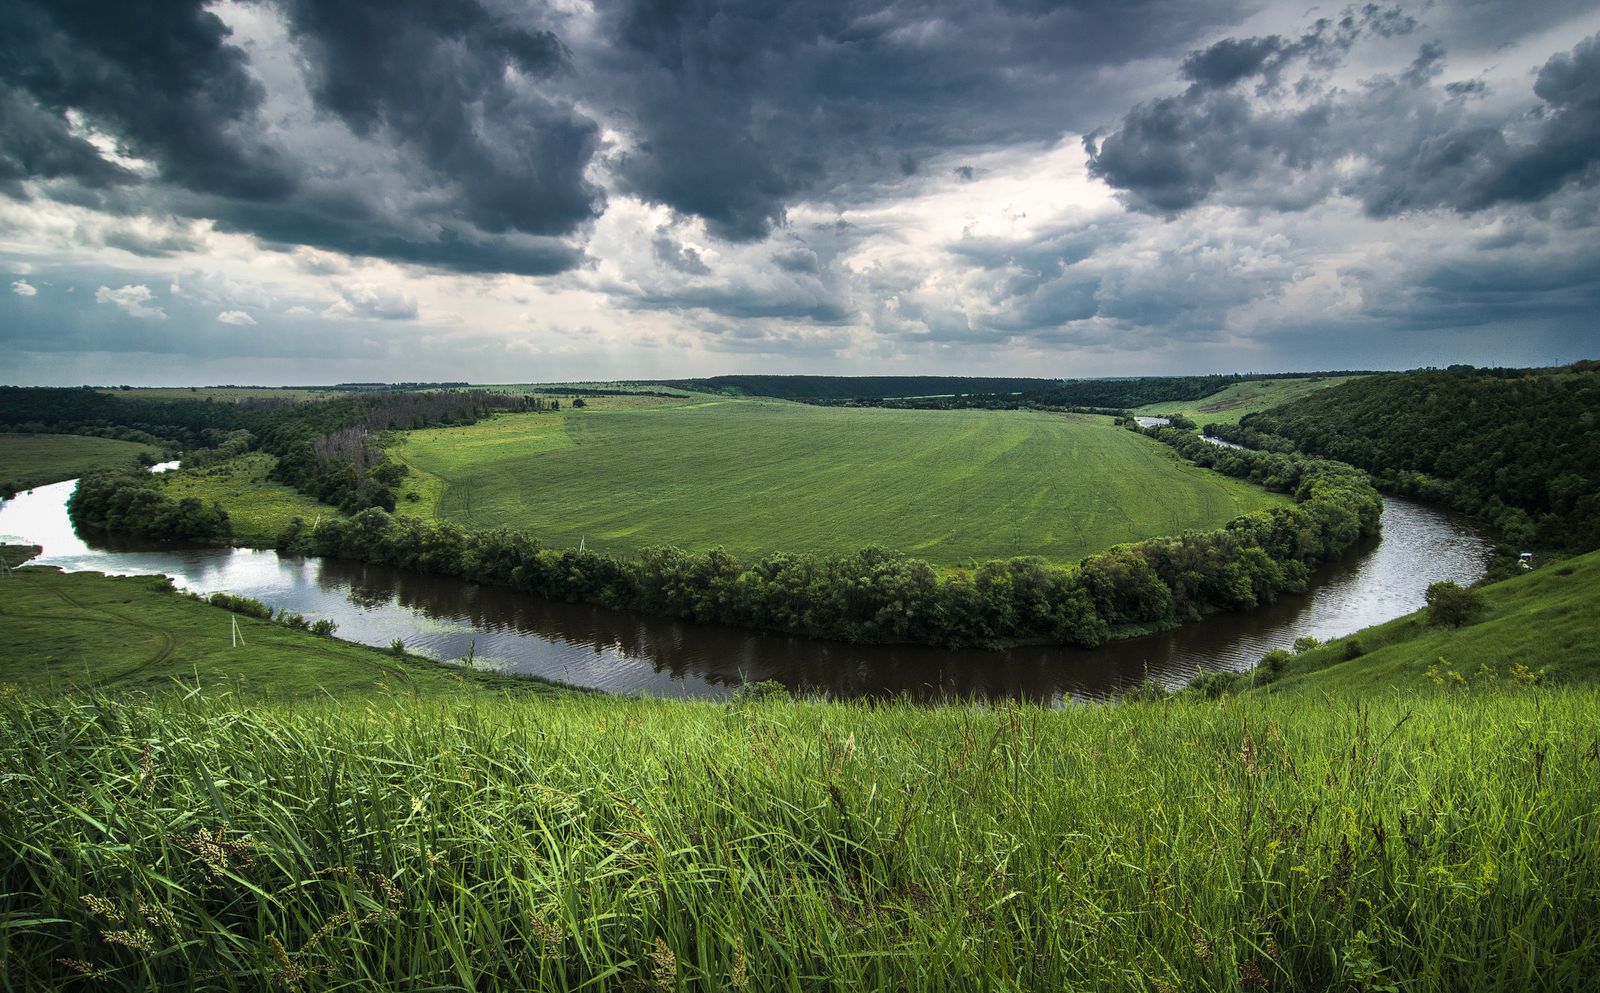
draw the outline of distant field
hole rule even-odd
[[[1207,423],[1236,423],[1247,414],[1269,408],[1361,377],[1341,376],[1247,381],[1230,386],[1215,394],[1196,401],[1175,401],[1150,404],[1136,409],[1136,414],[1162,416],[1180,413],[1203,425]]]
[[[139,453],[152,451],[150,445],[88,436],[35,434],[0,434],[0,487],[21,490],[77,477],[94,470],[136,463]]]
[[[167,495],[176,500],[194,496],[207,504],[218,500],[229,512],[236,542],[256,546],[270,545],[296,516],[309,522],[320,516],[337,516],[339,511],[287,486],[267,479],[275,464],[275,459],[266,453],[252,453],[213,467],[164,474],[162,480]]]
[[[164,400],[183,399],[210,399],[232,402],[249,398],[260,398],[294,400],[316,399],[342,394],[335,391],[266,387],[138,387],[126,390],[115,388],[103,388],[99,392],[138,399],[160,399]]]
[[[1283,498],[1180,462],[1158,443],[1111,426],[1108,419],[1037,413],[977,411],[930,412],[812,407],[775,401],[726,400],[637,409],[602,409],[502,416],[470,427],[412,432],[393,452],[414,469],[400,510],[480,528],[523,527],[550,544],[622,552],[665,543],[702,551],[720,545],[741,558],[779,551],[835,553],[877,543],[946,566],[1026,553],[1066,562],[1116,543],[1221,524],[1242,512],[1283,502]]]

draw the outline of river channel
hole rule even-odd
[[[75,533],[64,507],[76,480],[41,487],[0,503],[0,540],[42,546],[38,564],[124,575],[165,573],[181,588],[204,594],[224,590],[338,625],[338,637],[382,647],[402,638],[410,650],[446,662],[472,654],[479,664],[612,692],[703,698],[723,697],[744,681],[774,679],[798,691],[840,698],[903,695],[919,699],[958,697],[1058,702],[1109,697],[1149,676],[1173,686],[1185,682],[1201,669],[1248,669],[1269,649],[1288,646],[1302,634],[1329,639],[1420,609],[1427,584],[1446,579],[1468,584],[1482,575],[1492,543],[1472,520],[1394,497],[1386,498],[1382,536],[1313,575],[1313,589],[1250,612],[1219,615],[1181,629],[1088,650],[1038,646],[1001,651],[937,649],[917,646],[861,646],[704,625],[541,599],[510,590],[343,560],[281,556],[272,551],[125,545],[87,541]]]

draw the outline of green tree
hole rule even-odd
[[[1450,581],[1443,581],[1430,584],[1425,593],[1429,625],[1460,627],[1473,622],[1485,611],[1486,605],[1480,593]]]

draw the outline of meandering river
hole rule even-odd
[[[1472,520],[1404,500],[1386,499],[1382,536],[1314,575],[1313,589],[1248,613],[1219,615],[1181,629],[1088,650],[1033,646],[1002,651],[944,650],[914,646],[860,646],[705,625],[545,600],[510,590],[342,560],[281,556],[274,551],[156,547],[86,541],[75,532],[64,508],[76,480],[35,489],[0,504],[0,540],[42,546],[38,564],[124,575],[166,573],[180,588],[207,594],[224,590],[338,625],[338,637],[383,647],[398,637],[413,651],[446,662],[472,654],[479,664],[614,692],[705,698],[723,697],[744,681],[775,679],[798,691],[845,697],[905,694],[922,700],[949,696],[1050,701],[1104,698],[1152,676],[1170,685],[1182,684],[1202,668],[1248,669],[1269,649],[1289,646],[1298,635],[1332,638],[1421,608],[1426,585],[1437,580],[1474,581],[1482,574],[1492,543]]]

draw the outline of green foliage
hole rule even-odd
[[[239,614],[264,620],[272,619],[273,615],[272,609],[259,601],[252,598],[217,591],[204,599],[208,604]]]
[[[155,475],[141,470],[91,473],[83,477],[68,502],[68,511],[76,527],[120,534],[161,539],[176,539],[200,544],[227,545],[232,538],[232,527],[227,512],[214,502],[208,506],[196,497],[171,498],[164,493]]]
[[[1487,606],[1481,594],[1451,581],[1442,581],[1429,584],[1425,593],[1428,621],[1431,625],[1458,627],[1471,623],[1481,617]]]
[[[1290,439],[1303,450],[1370,469],[1389,490],[1480,515],[1500,528],[1512,544],[1538,543],[1582,549],[1600,548],[1600,370],[1580,364],[1561,370],[1475,370],[1468,367],[1361,379],[1243,419],[1242,428]]]
[[[1600,966],[1600,826],[1594,808],[1593,689],[1489,690],[1467,694],[1422,692],[1331,705],[1324,697],[1195,699],[1054,711],[1026,706],[928,708],[769,701],[758,707],[581,697],[519,703],[389,699],[251,706],[215,698],[0,700],[0,917],[7,921],[0,985],[15,989],[419,990],[1019,990],[1292,989],[1355,993],[1396,985],[1411,993],[1582,989]]]

